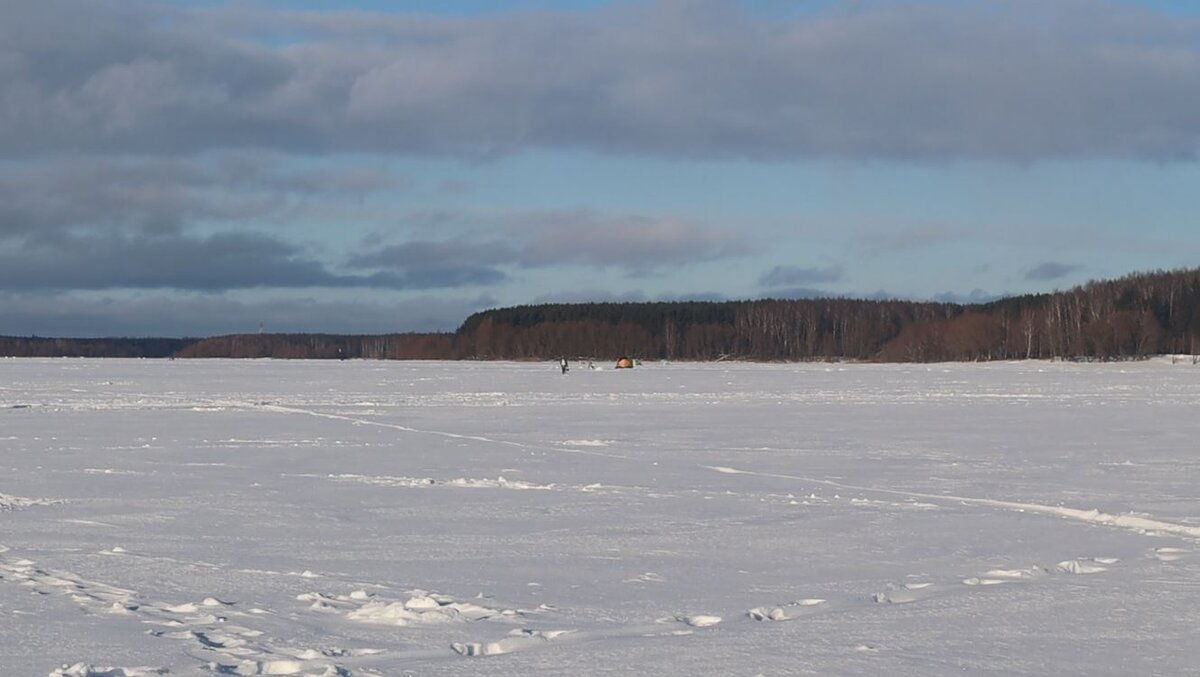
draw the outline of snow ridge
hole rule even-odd
[[[4,494],[0,492],[0,511],[6,511],[22,509],[35,506],[47,506],[65,503],[61,500],[41,498],[29,498]]]

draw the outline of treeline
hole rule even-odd
[[[1200,354],[1200,269],[1132,275],[1117,280],[1092,282],[1065,292],[1012,297],[986,304],[968,305],[881,300],[829,299],[699,302],[546,304],[488,310],[472,315],[453,333],[417,333],[384,335],[252,334],[199,339],[60,339],[0,337],[0,355],[24,356],[195,357],[340,359],[545,359],[561,356],[606,359],[627,356],[649,359],[704,360],[731,359],[792,361],[842,359],[910,362],[1015,359],[1133,359],[1162,353]]]
[[[101,338],[91,339],[0,336],[0,356],[39,357],[106,357],[129,358],[162,358],[174,355],[197,341],[197,339],[151,338]]]
[[[383,335],[281,334],[258,334],[222,336],[199,341],[179,351],[176,356],[184,358],[209,358],[214,357],[235,358],[320,359],[383,359],[400,360],[423,359],[458,359],[462,356],[456,351],[456,335],[448,333],[407,333]]]
[[[140,338],[74,338],[0,337],[0,357],[36,357],[207,358],[350,359],[458,359],[464,356],[455,350],[456,336],[450,333],[407,333],[384,335],[280,334],[229,335],[202,339]]]
[[[912,362],[1048,358],[1087,359],[1134,359],[1154,354],[1196,354],[1200,349],[1200,269],[1132,275],[1117,280],[1092,282],[1066,292],[1012,297],[987,304],[971,305],[842,299],[780,300],[620,304],[555,304],[487,310],[468,318],[457,334],[459,354],[484,359],[542,358],[563,355],[610,357],[625,354],[651,359],[711,360],[715,359],[790,360],[844,359]]]
[[[730,358],[761,360],[792,360],[846,358],[873,359],[905,326],[932,323],[957,313],[957,307],[945,304],[839,299],[814,300],[770,300],[721,302],[611,303],[526,306],[485,311],[468,318],[458,332],[464,351],[475,357],[513,359],[545,357],[557,355],[610,357],[629,355],[651,359],[708,360]]]

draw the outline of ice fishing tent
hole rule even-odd
[[[617,361],[615,367],[619,369],[624,369],[631,368],[635,365],[632,359],[628,357],[620,357]]]

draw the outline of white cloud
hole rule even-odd
[[[783,19],[758,17],[731,2],[668,0],[582,12],[492,13],[475,17],[439,17],[359,12],[275,12],[258,8],[185,9],[169,4],[58,1],[8,4],[1,17],[0,156],[67,150],[158,153],[256,145],[299,153],[341,151],[447,154],[478,157],[533,148],[562,148],[681,157],[786,159],[819,156],[904,159],[975,158],[1023,161],[1067,157],[1113,157],[1167,160],[1195,157],[1200,138],[1200,22],[1111,1],[835,4],[833,9]],[[71,16],[74,28],[61,26],[60,16]]]

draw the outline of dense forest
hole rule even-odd
[[[1118,360],[1165,354],[1200,354],[1200,269],[1133,275],[1110,281],[1095,281],[1068,291],[1012,297],[979,305],[845,299],[769,300],[708,302],[542,304],[489,310],[472,315],[453,333],[377,335],[279,334],[232,335],[206,339],[80,339],[0,338],[0,354],[27,356],[211,357],[353,359],[543,359],[561,356],[609,359],[624,355],[648,359],[711,360],[861,360],[910,362],[1048,358]]]
[[[180,351],[176,356],[188,358],[219,357],[304,359],[458,359],[465,357],[456,350],[457,336],[450,333],[409,333],[405,334],[375,335],[291,334],[256,334],[215,337],[197,342]]]
[[[1199,269],[1134,275],[1116,280],[1092,282],[1065,292],[1012,297],[986,304],[969,305],[842,299],[780,300],[622,304],[577,304],[525,306],[485,311],[468,318],[456,335],[458,352],[469,357],[518,359],[570,355],[610,357],[624,353],[652,359],[690,359],[810,360],[841,359],[913,362],[1045,358],[1098,359],[1134,359],[1154,354],[1196,354],[1200,349],[1200,273]]]

